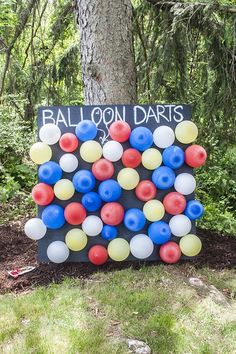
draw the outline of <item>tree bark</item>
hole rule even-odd
[[[134,57],[132,35],[132,8],[130,0],[77,0],[77,13],[80,32],[80,41],[85,100],[85,104],[126,104],[137,102],[136,89],[136,78]]]

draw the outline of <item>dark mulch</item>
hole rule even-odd
[[[54,282],[59,283],[65,276],[76,277],[83,279],[98,270],[98,268],[90,264],[84,263],[67,263],[62,265],[46,264],[37,264],[37,243],[32,241],[25,236],[22,232],[11,227],[0,227],[0,293],[11,291],[17,292],[29,290],[38,285],[45,285]],[[206,266],[216,269],[235,268],[236,264],[236,238],[223,236],[219,235],[214,232],[205,230],[198,230],[198,234],[203,243],[203,250],[199,256],[190,262],[196,267],[201,267]],[[106,272],[114,269],[120,269],[130,267],[137,269],[144,264],[141,262],[137,262],[133,263],[128,262],[120,264],[112,263],[108,263],[99,269]],[[7,271],[19,267],[25,266],[30,265],[36,266],[35,270],[16,279],[11,278],[7,275]],[[182,264],[187,262],[182,261]]]

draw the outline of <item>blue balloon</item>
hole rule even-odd
[[[162,221],[156,221],[158,222],[151,223],[148,229],[148,236],[150,237],[154,244],[163,244],[169,241],[171,237],[171,231],[169,226],[166,222]]]
[[[44,209],[42,213],[42,220],[45,225],[50,229],[58,229],[62,227],[65,223],[64,210],[61,206],[55,204],[51,204]]]
[[[117,237],[118,233],[117,228],[115,226],[105,225],[104,224],[101,234],[102,238],[106,240],[111,240]]]
[[[163,160],[163,164],[170,168],[175,169],[180,168],[184,163],[184,151],[178,146],[174,146],[174,145],[164,149],[162,156]]]
[[[130,137],[130,145],[134,148],[140,151],[143,151],[151,147],[153,143],[153,135],[151,131],[148,128],[144,127],[138,127],[133,130],[132,131]]]
[[[41,165],[38,170],[38,176],[40,181],[51,185],[54,184],[61,179],[62,175],[62,170],[58,163],[51,161],[50,161]]]
[[[111,202],[116,201],[120,198],[122,190],[118,182],[112,179],[108,179],[100,183],[99,187],[98,188],[98,192],[102,200],[106,202]]]
[[[152,180],[156,187],[160,189],[161,190],[165,190],[170,188],[174,185],[175,179],[175,175],[174,171],[170,168],[166,166],[160,166],[162,167],[158,167],[153,173],[152,176]]]
[[[91,192],[84,194],[81,200],[82,202],[82,204],[85,208],[86,209],[91,212],[95,211],[99,209],[102,203],[102,201],[98,193],[94,192]]]
[[[95,184],[95,178],[92,173],[88,170],[81,170],[77,172],[74,174],[72,181],[76,191],[82,193],[87,193],[91,191],[94,188]]]
[[[75,133],[79,140],[83,141],[92,140],[96,137],[97,133],[97,128],[95,124],[90,120],[83,120],[77,125],[75,129]]]
[[[202,204],[199,201],[195,200],[190,200],[192,201],[188,201],[184,213],[190,220],[195,220],[201,218],[204,213],[204,208]]]
[[[131,208],[126,211],[124,218],[124,223],[127,229],[128,229],[131,231],[138,231],[142,229],[145,225],[146,221],[146,219],[143,212],[140,209],[136,208]]]

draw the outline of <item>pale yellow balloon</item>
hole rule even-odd
[[[130,168],[124,168],[122,169],[121,169],[117,176],[117,180],[121,187],[126,190],[131,190],[135,188],[138,184],[140,179],[138,172],[134,169]]]
[[[54,186],[54,193],[57,198],[61,200],[67,200],[71,198],[74,194],[75,190],[72,182],[68,179],[60,179]]]
[[[108,248],[108,253],[110,258],[115,261],[123,261],[128,258],[128,257],[130,253],[130,248],[129,244],[125,239],[121,238],[116,238],[109,243]]]
[[[153,170],[160,166],[162,162],[162,156],[160,152],[156,149],[155,148],[151,148],[146,150],[145,150],[142,155],[142,163],[145,168],[149,170]]]
[[[102,148],[100,144],[96,141],[92,140],[90,140],[83,143],[80,148],[80,154],[82,159],[87,162],[92,163],[100,159],[102,155]]]
[[[156,200],[153,199],[145,203],[143,207],[143,211],[145,216],[147,220],[154,222],[154,221],[158,221],[162,219],[165,213],[165,209],[163,205],[160,201]]]
[[[81,229],[75,228],[76,229],[72,229],[68,232],[67,233],[65,239],[66,244],[70,250],[75,251],[79,251],[85,248],[87,244],[87,236]]]
[[[195,141],[198,135],[198,129],[196,125],[193,122],[189,121],[182,121],[176,126],[175,131],[176,139],[180,142],[186,144],[187,144],[191,143]]]
[[[186,256],[192,257],[198,255],[200,252],[202,248],[202,244],[201,240],[195,235],[193,234],[189,234],[185,236],[184,236],[180,239],[179,246],[180,248],[182,253]]]
[[[42,164],[49,161],[51,159],[52,155],[52,151],[50,147],[45,143],[41,142],[37,142],[31,146],[29,154],[32,161],[37,164]]]

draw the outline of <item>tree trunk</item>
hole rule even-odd
[[[136,79],[132,37],[132,8],[130,0],[77,0],[78,12],[78,19],[80,31],[80,35],[82,66],[85,98],[85,104],[124,104],[135,103],[137,99],[136,92]]]

